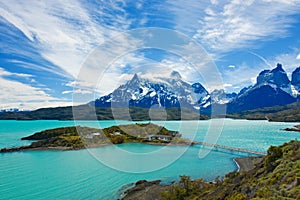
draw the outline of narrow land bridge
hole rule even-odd
[[[197,142],[195,141],[191,144],[194,145],[201,145],[205,147],[212,147],[216,149],[214,150],[222,149],[232,151],[238,152],[245,153],[253,154],[263,156],[267,155],[266,153],[262,152],[255,151],[249,150],[233,147],[226,146],[217,144],[211,144],[203,142]]]

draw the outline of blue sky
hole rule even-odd
[[[138,28],[157,27],[177,31],[198,42],[209,55],[216,66],[223,80],[223,87],[229,92],[238,91],[244,87],[255,83],[255,78],[261,70],[273,68],[279,61],[289,74],[300,65],[300,0],[239,0],[227,1],[209,0],[205,1],[195,0],[183,0],[125,1],[92,0],[86,1],[68,0],[62,1],[34,1],[0,0],[0,82],[1,86],[0,99],[0,110],[7,108],[34,109],[44,107],[72,104],[72,94],[86,94],[92,91],[96,96],[105,94],[112,90],[118,84],[112,80],[122,77],[130,77],[134,65],[138,65],[148,68],[155,69],[154,65],[175,69],[180,72],[185,80],[191,82],[196,81],[183,66],[184,62],[180,57],[157,50],[148,50],[142,49],[135,52],[129,52],[118,60],[106,71],[108,78],[101,82],[102,87],[95,93],[90,85],[77,79],[79,73],[88,57],[96,48],[120,33]],[[129,38],[124,38],[118,42],[126,45],[137,45]],[[74,84],[81,85],[73,90]]]

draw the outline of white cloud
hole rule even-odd
[[[192,66],[185,62],[190,58],[175,59],[166,57],[159,63],[147,60],[144,56],[130,53],[117,58],[111,65],[103,66],[99,64],[105,59],[115,58],[102,56],[93,58],[89,63],[84,63],[93,49],[121,31],[127,30],[133,22],[128,17],[128,11],[124,10],[127,1],[104,1],[97,5],[82,5],[80,1],[33,1],[29,3],[25,1],[10,0],[0,2],[0,16],[21,31],[43,57],[51,63],[63,69],[59,72],[55,67],[26,63],[22,61],[11,61],[27,68],[54,73],[68,77],[76,77],[81,67],[88,64],[87,70],[78,82],[74,92],[80,94],[106,94],[110,92],[129,78],[128,74],[133,72],[154,73],[165,75],[171,70],[179,71],[186,81],[202,81],[193,73]],[[190,0],[188,7],[185,0],[177,0],[164,3],[166,10],[165,16],[160,16],[166,21],[174,25],[176,29],[195,38],[216,54],[244,47],[248,47],[254,42],[288,36],[288,29],[294,22],[291,16],[299,11],[300,4],[298,0],[293,1],[279,0],[246,1],[238,0],[226,2],[216,0],[206,1]],[[225,85],[235,87],[242,83],[251,83],[250,77],[255,77],[259,72],[258,68],[252,69],[247,66],[229,65],[223,74]],[[137,41],[132,38],[124,36],[115,38],[114,44],[119,44],[112,50],[108,45],[106,49],[108,54],[121,53],[129,47],[133,50],[134,46],[139,46],[141,41]],[[287,68],[299,66],[300,55],[298,50],[298,54],[280,55],[273,60],[284,64]],[[35,92],[41,92],[40,96],[45,98],[45,101],[59,101],[40,89],[23,83],[24,90],[34,95],[31,97],[41,100]],[[2,80],[10,81],[3,76],[10,76],[29,77],[30,75],[7,72],[0,69],[0,76]],[[145,18],[137,19],[142,25],[148,21],[147,15],[141,15]],[[141,10],[145,8],[142,1],[136,3],[136,8]],[[131,65],[131,71],[126,71],[126,63]],[[100,77],[96,70],[103,72],[104,76]],[[61,94],[69,94],[72,90],[66,90]],[[75,83],[71,83],[66,86],[73,87]],[[16,84],[21,82],[11,81]],[[190,57],[196,57],[192,53]],[[202,65],[208,61],[204,60]],[[208,79],[214,81],[213,77]]]
[[[170,1],[172,5],[170,9],[175,15],[178,30],[180,30],[192,36],[196,39],[208,49],[218,52],[228,52],[235,49],[247,47],[255,44],[256,46],[258,40],[270,40],[278,38],[282,38],[288,36],[288,28],[292,26],[295,21],[292,15],[298,13],[300,9],[300,1],[296,0],[292,1],[262,0],[263,1],[245,0],[236,0],[234,1],[211,1],[211,3],[206,2],[190,2],[192,6],[187,8],[186,4],[180,1]],[[197,33],[193,32],[197,29]]]
[[[1,67],[0,68],[0,76],[13,76],[17,77],[26,78],[32,77],[33,76],[29,74],[19,73],[13,73],[8,71]]]
[[[264,69],[265,65],[258,65],[257,68],[250,67],[245,63],[243,63],[238,65],[234,68],[225,69],[222,74],[224,81],[232,86],[232,91],[243,87],[248,86],[255,83],[256,82],[256,78],[260,71]],[[230,88],[225,88],[228,89]]]
[[[74,0],[70,1],[49,1],[43,2],[37,1],[25,2],[24,1],[5,1],[0,3],[0,16],[20,30],[35,46],[40,52],[45,59],[56,65],[73,76],[76,77],[81,65],[90,51],[95,47],[103,42],[107,38],[117,33],[117,30],[123,30],[127,28],[130,21],[117,15],[103,12],[110,9],[119,9],[118,11],[123,12],[118,4],[110,2],[101,3],[98,7],[94,5],[89,7],[89,11],[79,2]],[[113,24],[109,27],[100,22],[96,22],[90,15],[91,11],[96,12],[100,19],[102,18],[110,17]]]
[[[232,87],[232,84],[225,83],[224,85],[225,89],[227,87]]]
[[[69,100],[56,98],[46,93],[44,88],[33,87],[33,86],[13,80],[7,79],[10,77],[31,77],[30,75],[19,73],[12,73],[1,68],[0,69],[0,82],[1,88],[0,93],[1,105],[0,109],[18,108],[22,110],[29,110],[36,109],[42,107],[49,107],[57,105],[63,106],[64,105],[70,105],[73,103]]]
[[[272,66],[275,67],[277,63],[281,63],[288,74],[291,74],[296,68],[300,66],[300,62],[298,58],[297,60],[298,55],[300,57],[298,54],[299,50],[300,49],[295,49],[289,52],[284,53],[277,55],[274,57],[269,58],[268,60],[272,61]]]
[[[75,90],[67,90],[62,92],[62,94],[91,94],[94,92],[87,90],[77,89]]]
[[[257,77],[251,77],[251,79],[250,79],[252,83],[253,84],[257,83],[256,82]]]

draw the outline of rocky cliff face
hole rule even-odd
[[[257,85],[268,84],[273,84],[277,86],[278,87],[286,87],[289,85],[290,81],[288,78],[288,77],[281,64],[277,64],[277,67],[272,70],[265,70],[260,73],[257,78]]]
[[[299,67],[295,69],[292,74],[292,78],[291,83],[298,92],[300,92],[300,67]]]

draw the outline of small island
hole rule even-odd
[[[169,130],[164,127],[151,123],[141,124],[137,123],[128,125],[112,126],[107,128],[101,129],[87,127],[77,126],[65,127],[45,130],[26,137],[21,138],[21,140],[35,140],[31,145],[12,148],[4,148],[0,150],[0,152],[12,152],[28,150],[77,150],[87,148],[95,148],[113,144],[130,143],[141,143],[161,145],[173,144],[178,145],[186,145],[191,144],[191,141],[181,138],[181,134],[178,132]]]
[[[296,125],[291,128],[286,128],[283,130],[288,131],[293,131],[300,132],[300,124],[298,125]]]

